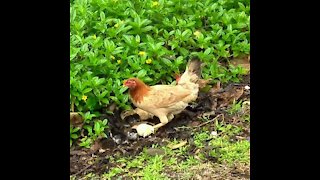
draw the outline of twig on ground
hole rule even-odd
[[[76,176],[80,174],[92,166],[92,165],[95,163],[91,164],[87,166],[81,170],[71,176]]]
[[[99,161],[99,158],[97,158],[93,163],[87,166],[76,173],[71,176],[76,176],[80,174],[89,168],[97,162]]]
[[[193,129],[191,127],[183,126],[179,127],[174,127],[175,130],[184,129]]]
[[[203,123],[199,125],[194,127],[194,128],[198,128],[203,126],[214,121],[219,117],[222,116],[224,120],[224,115],[222,114],[220,114],[218,115],[214,118],[213,119]]]

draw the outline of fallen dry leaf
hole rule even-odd
[[[88,153],[82,150],[73,150],[75,151],[70,151],[70,155],[78,155],[79,156],[87,154]]]
[[[102,138],[100,137],[96,139],[94,143],[91,147],[90,150],[93,152],[95,152],[99,150],[99,148],[100,150],[102,146],[101,141]]]
[[[215,111],[208,111],[210,112],[206,112],[201,115],[201,118],[204,119],[209,119],[209,117],[215,115]]]
[[[201,150],[199,149],[197,149],[194,154],[198,154]]]
[[[219,91],[221,88],[221,84],[219,80],[217,83],[213,88],[215,91]]]
[[[223,107],[227,106],[233,102],[233,101],[237,101],[242,95],[244,91],[244,87],[240,86],[229,86],[224,89],[222,90],[224,91],[212,89],[211,94],[211,96],[217,100],[217,107]]]
[[[213,95],[221,91],[222,90],[221,85],[219,80],[216,85],[212,87],[212,88],[209,92],[210,95],[211,93],[211,99],[210,97],[211,101],[211,110],[216,110],[217,106],[217,101],[218,99]]]
[[[80,128],[82,127],[84,122],[83,123],[83,119],[82,117],[79,113],[75,112],[70,112],[70,121],[71,125],[73,125],[75,127],[80,127]]]
[[[250,56],[247,56],[243,57],[238,57],[231,60],[231,64],[235,66],[241,65],[239,66],[241,66],[245,69],[249,71],[250,71]]]
[[[113,103],[107,106],[107,110],[111,112],[114,112],[116,109],[117,108],[116,103]]]
[[[206,87],[207,85],[212,79],[206,79],[208,80],[203,79],[199,79],[198,82],[200,90],[201,89]]]
[[[157,148],[150,148],[146,150],[146,153],[152,156],[159,155],[164,155],[165,154],[165,150]]]
[[[201,103],[196,104],[203,109],[214,111],[220,108],[225,107],[233,103],[233,101],[237,101],[244,93],[244,86],[235,84],[231,84],[224,88],[223,89],[219,81],[217,84],[212,87],[208,93],[202,92],[199,93],[198,100]]]
[[[183,141],[175,145],[170,145],[170,144],[167,146],[171,149],[176,149],[181,147],[187,144],[187,141]]]

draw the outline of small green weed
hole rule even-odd
[[[81,143],[79,145],[83,147],[89,148],[95,140],[99,137],[101,137],[106,138],[107,136],[105,133],[105,129],[109,128],[108,127],[107,122],[108,124],[108,120],[106,119],[102,120],[98,120],[94,121],[94,125],[92,126],[90,122],[86,121],[85,122],[89,123],[83,126],[83,128],[87,131],[88,135],[89,136],[86,136],[81,139]]]
[[[70,127],[70,146],[72,146],[73,142],[73,140],[78,139],[79,136],[78,133],[80,129],[79,127],[75,127],[75,128],[71,126]]]
[[[182,162],[178,165],[178,169],[182,170],[186,170],[191,167],[200,163],[199,160],[195,159],[194,156],[190,156],[192,155],[188,156],[186,160]]]
[[[195,134],[194,137],[194,141],[195,145],[199,148],[203,148],[204,146],[204,142],[210,138],[210,132],[206,131],[202,132],[200,132]]]
[[[228,124],[223,122],[220,122],[216,120],[215,123],[215,127],[216,131],[221,135],[219,136],[224,136],[229,137],[239,134],[242,130],[242,128],[238,126],[232,124]]]
[[[217,158],[218,158],[219,161],[224,162],[231,164],[236,162],[249,163],[250,153],[249,155],[250,149],[250,143],[246,140],[238,141],[234,143],[231,143],[227,138],[223,138],[219,137],[210,141],[210,145],[214,147],[214,148],[215,149],[210,152],[210,156]]]
[[[231,106],[227,111],[230,115],[234,115],[238,117],[244,121],[250,122],[250,101],[244,101],[244,103],[241,99],[239,102],[233,101],[233,104]]]
[[[108,173],[105,173],[101,176],[106,179],[112,179],[110,178],[115,177],[119,174],[123,172],[123,169],[115,167],[116,168],[111,168]]]
[[[240,112],[240,111],[242,107],[242,100],[238,101],[240,102],[234,101],[233,102],[231,106],[227,111],[230,115],[233,115],[239,112]]]

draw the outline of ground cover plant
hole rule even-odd
[[[244,0],[161,0],[157,1],[145,0],[71,0],[70,5],[70,105],[71,119],[70,132],[71,162],[86,157],[81,164],[75,164],[71,169],[72,178],[85,178],[96,177],[107,179],[119,177],[145,179],[154,179],[197,178],[197,174],[187,170],[192,167],[195,172],[206,171],[208,177],[217,175],[219,169],[225,169],[226,176],[238,168],[248,172],[249,158],[250,116],[249,111],[250,107],[249,89],[244,87],[250,84],[248,63],[250,59],[250,0]],[[122,122],[119,113],[133,107],[128,98],[127,88],[122,86],[123,80],[132,77],[138,77],[149,85],[174,83],[175,75],[182,73],[188,60],[193,56],[197,56],[206,64],[202,71],[203,79],[209,80],[207,86],[203,90],[205,99],[200,98],[191,108],[198,115],[192,119],[178,117],[165,129],[147,138],[138,138],[132,141],[137,143],[134,147],[137,151],[129,150],[129,145],[121,141],[125,141],[120,132],[115,131],[124,131],[123,124],[129,124],[138,118],[131,117]],[[107,157],[107,162],[97,165],[95,160],[86,155],[94,152],[96,158]],[[217,87],[218,82],[226,94],[210,94],[211,90]],[[212,110],[213,100],[206,103],[206,99],[216,99],[218,103]],[[150,149],[162,152],[158,155],[150,154]],[[185,144],[178,148],[169,148],[180,143]],[[110,149],[110,143],[120,149]],[[194,127],[204,123],[208,123],[196,129]],[[220,99],[226,103],[219,103]],[[208,105],[211,104],[210,108],[205,109]]]

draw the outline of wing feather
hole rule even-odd
[[[183,101],[184,98],[188,96],[193,92],[180,86],[162,85],[155,85],[157,86],[152,86],[147,96],[144,97],[143,104],[147,104],[151,105],[155,108],[166,108],[173,105],[178,102]]]

